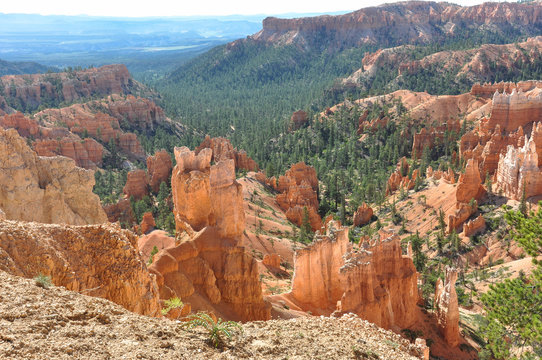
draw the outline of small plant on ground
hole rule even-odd
[[[216,347],[224,343],[224,336],[231,340],[232,332],[235,328],[242,329],[241,325],[233,321],[223,321],[220,317],[217,321],[207,313],[199,312],[188,317],[188,321],[183,326],[190,328],[201,326],[208,332],[208,340]]]
[[[184,304],[178,297],[174,297],[167,300],[165,300],[164,303],[165,306],[161,311],[163,315],[166,315],[173,309],[183,308]]]
[[[40,273],[38,276],[34,277],[34,280],[36,285],[45,289],[47,289],[51,287],[52,286],[52,282],[50,277]]]

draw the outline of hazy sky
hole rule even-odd
[[[77,15],[81,14],[103,16],[127,16],[131,17],[152,16],[188,16],[192,15],[277,14],[292,12],[297,13],[320,13],[360,9],[366,7],[394,1],[372,0],[328,0],[324,1],[312,0],[153,0],[149,1],[103,0],[0,0],[0,13],[25,13],[49,15],[53,14],[62,15]],[[484,2],[477,0],[448,0],[463,5],[471,5]]]

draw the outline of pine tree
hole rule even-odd
[[[542,354],[542,262],[535,259],[542,255],[542,202],[540,202],[538,211],[527,216],[519,211],[508,212],[505,217],[509,225],[513,227],[512,234],[515,240],[523,247],[527,254],[533,257],[533,262],[537,265],[532,275],[519,277],[514,279],[507,279],[502,282],[490,286],[490,290],[481,297],[487,316],[488,324],[482,329],[487,341],[487,347],[496,359],[532,359],[539,358]]]
[[[303,216],[298,239],[300,242],[308,244],[308,243],[312,242],[313,236],[314,236],[310,222],[309,212],[307,207],[305,206],[303,209]]]

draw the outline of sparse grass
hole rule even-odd
[[[36,285],[45,289],[47,289],[51,287],[53,285],[50,277],[40,273],[38,276],[34,277],[34,280]]]
[[[200,312],[189,316],[188,321],[182,325],[183,327],[192,328],[200,326],[204,328],[208,333],[208,341],[215,347],[217,347],[224,344],[224,336],[231,340],[232,332],[235,328],[242,330],[242,327],[237,322],[231,321],[224,321],[220,318],[216,320],[206,313]]]

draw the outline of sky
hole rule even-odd
[[[0,13],[18,13],[52,15],[82,15],[105,16],[137,17],[158,16],[233,15],[241,15],[299,13],[320,13],[357,10],[364,7],[373,6],[392,1],[374,0],[328,0],[324,1],[314,0],[155,0],[149,1],[117,0],[0,0]],[[448,0],[463,5],[471,5],[484,2],[477,0]]]

